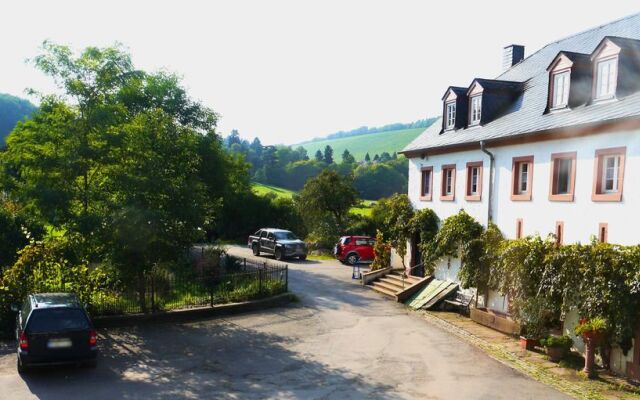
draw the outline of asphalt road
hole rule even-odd
[[[15,356],[11,344],[0,345],[0,399],[174,399],[184,398],[231,399],[554,399],[569,398],[551,388],[530,379],[492,359],[469,344],[428,323],[418,315],[351,281],[351,269],[333,261],[290,262],[290,289],[298,295],[300,302],[286,307],[226,318],[179,325],[169,324],[102,330],[99,343],[101,354],[98,369],[59,368],[37,371],[21,377],[15,370]],[[234,254],[250,255],[246,248],[232,248]]]

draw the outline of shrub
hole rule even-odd
[[[391,247],[389,243],[385,242],[383,233],[379,229],[376,236],[376,240],[374,248],[374,253],[375,257],[370,267],[372,271],[389,267],[390,265],[391,251]]]
[[[564,348],[568,350],[572,347],[573,343],[572,338],[566,335],[560,336],[555,336],[551,335],[547,337],[540,340],[540,343],[545,347],[557,347]]]

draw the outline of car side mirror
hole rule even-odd
[[[20,304],[16,303],[12,303],[11,306],[11,311],[16,313],[20,311]]]

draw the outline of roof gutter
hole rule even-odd
[[[490,159],[489,179],[488,202],[488,224],[493,222],[493,214],[492,210],[493,196],[494,169],[495,158],[493,153],[487,150],[485,146],[485,142],[483,139],[480,143],[480,147],[481,151],[488,155]]]

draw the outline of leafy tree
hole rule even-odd
[[[63,93],[60,97],[44,96],[40,108],[31,120],[19,123],[9,137],[7,150],[1,155],[2,167],[10,177],[5,187],[10,196],[42,221],[79,240],[78,247],[89,260],[108,259],[125,273],[141,274],[156,264],[174,260],[196,239],[202,237],[207,226],[213,226],[224,195],[242,180],[211,179],[215,176],[203,160],[215,165],[235,168],[237,164],[220,151],[220,139],[215,133],[216,114],[189,98],[175,75],[162,72],[153,74],[135,69],[129,56],[119,47],[100,48],[90,47],[76,55],[67,47],[45,42],[43,54],[35,58],[35,66],[54,79]]]
[[[342,155],[342,163],[347,164],[351,164],[355,163],[355,159],[351,153],[346,149],[345,149]]]
[[[304,161],[308,161],[309,159],[308,153],[306,149],[304,147],[300,146],[298,146],[295,151],[298,153],[298,159]]]
[[[334,162],[333,157],[333,150],[331,146],[329,145],[327,145],[324,150],[324,154],[323,158],[324,160],[327,164],[331,164]]]
[[[392,159],[390,154],[389,153],[385,151],[380,156],[379,161],[382,162],[387,162],[391,160]]]
[[[294,190],[300,190],[308,180],[319,175],[322,170],[326,168],[326,164],[324,162],[320,162],[313,160],[304,160],[288,164],[285,168],[285,173],[287,177],[285,186]]]
[[[389,232],[388,239],[395,249],[402,261],[403,265],[406,269],[405,258],[407,251],[407,241],[410,240],[414,232],[412,222],[415,214],[413,206],[406,194],[396,194],[389,198],[385,205],[389,208],[386,211],[386,217],[383,223],[387,232]]]
[[[36,227],[35,228],[29,226],[30,224],[7,204],[0,204],[0,276],[2,275],[2,271],[14,263],[16,259],[18,250],[28,244],[30,237],[41,236],[42,232]]]
[[[236,144],[240,145],[242,142],[241,138],[240,138],[238,130],[234,129],[230,132],[230,134],[226,139],[226,144],[229,148],[230,147],[235,144]]]
[[[373,164],[372,163],[359,165],[354,172],[354,186],[359,192],[362,198],[369,199],[376,199],[382,197],[387,197],[397,193],[407,193],[408,177],[397,171],[392,165],[388,164],[377,163]]]
[[[297,205],[301,214],[305,217],[305,222],[309,230],[313,230],[317,224],[324,224],[333,228],[336,233],[342,231],[346,225],[345,225],[350,208],[358,203],[358,197],[350,178],[341,176],[334,171],[324,170],[318,176],[307,181],[296,200]]]
[[[323,154],[320,150],[317,150],[315,154],[315,160],[320,162],[323,161],[324,161]]]

